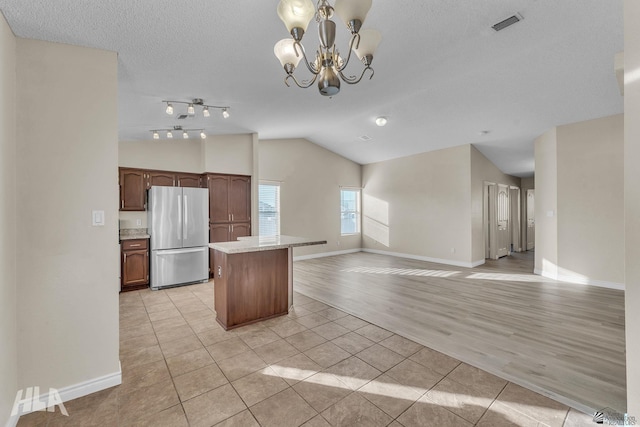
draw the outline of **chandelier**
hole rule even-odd
[[[281,0],[277,8],[278,14],[293,38],[287,38],[275,43],[274,52],[287,74],[284,81],[288,87],[290,78],[298,87],[308,88],[317,81],[320,93],[325,96],[332,96],[339,93],[341,81],[350,84],[358,84],[369,70],[371,79],[375,72],[371,67],[374,53],[382,37],[378,30],[368,29],[360,31],[373,0],[335,0],[335,10],[352,34],[349,43],[349,53],[345,59],[341,56],[335,45],[336,24],[331,20],[334,14],[334,9],[327,0],[318,0],[315,8],[311,0]],[[317,22],[320,43],[314,59],[310,62],[301,43],[304,34],[313,16]],[[346,76],[344,72],[351,58],[353,51],[365,66],[360,76]],[[313,76],[310,80],[298,81],[293,73],[302,59]]]

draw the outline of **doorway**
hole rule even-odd
[[[535,189],[530,189],[526,191],[526,246],[527,251],[535,249]]]
[[[492,259],[498,259],[523,250],[521,220],[521,191],[519,187],[485,181],[483,197],[484,201],[483,211],[485,246],[485,258]]]

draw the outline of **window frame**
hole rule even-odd
[[[340,187],[340,235],[343,236],[360,235],[362,232],[362,191],[360,188],[352,187]],[[354,214],[354,218],[356,219],[356,231],[352,232],[345,232],[343,228],[343,224],[344,218],[342,216],[346,214]],[[352,192],[356,194],[356,203],[355,210],[351,209],[344,209],[344,200],[343,192]]]
[[[281,197],[281,186],[279,182],[265,181],[260,181],[258,188],[258,236],[263,237],[267,237],[276,236],[281,234],[281,205],[280,201]],[[261,191],[261,187],[273,187],[277,188],[276,192],[275,201],[277,206],[275,206],[275,217],[277,221],[275,227],[275,234],[263,234],[263,228],[262,213],[267,212],[260,209],[261,205],[261,201],[260,197]]]

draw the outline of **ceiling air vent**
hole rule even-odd
[[[492,28],[496,31],[500,31],[522,20],[523,20],[523,18],[521,14],[517,13],[516,14],[492,26]]]
[[[182,120],[186,119],[190,116],[187,114],[179,114],[177,117],[177,119]]]
[[[367,135],[363,135],[359,137],[358,136],[358,140],[365,142],[371,141],[373,138]]]

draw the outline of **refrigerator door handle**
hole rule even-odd
[[[202,252],[208,250],[208,247],[198,247],[196,248],[187,249],[167,250],[160,250],[154,251],[156,255],[160,256],[165,255],[172,255],[189,253]]]
[[[182,218],[182,211],[181,196],[179,195],[177,196],[178,200],[178,224],[182,224],[183,219]],[[176,226],[177,237],[179,241],[183,241],[182,230],[183,232],[183,227],[178,226],[177,228]]]
[[[183,239],[187,239],[189,235],[188,232],[188,217],[189,219],[188,210],[188,202],[187,195],[183,195],[184,204],[183,202],[184,208],[184,219],[182,225],[183,223]]]

